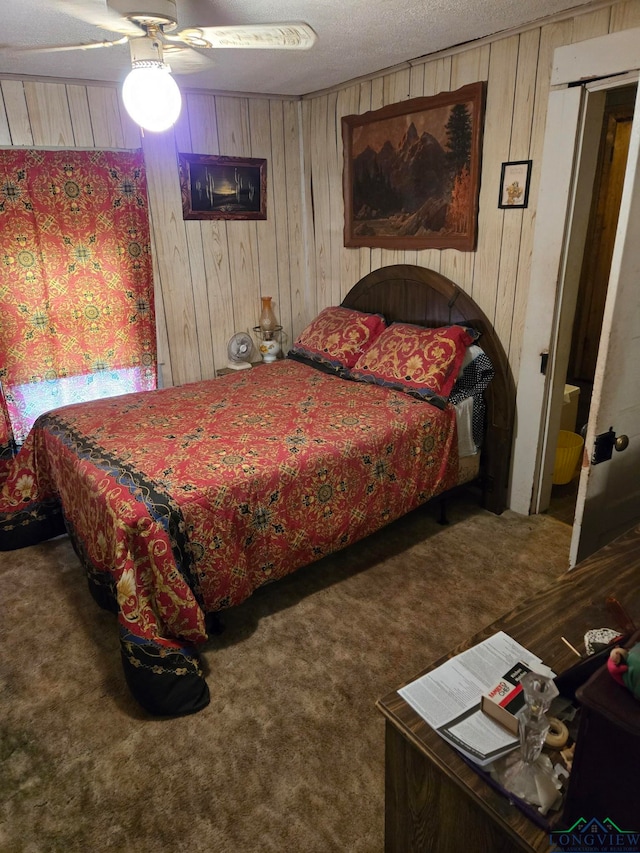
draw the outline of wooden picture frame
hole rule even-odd
[[[472,251],[476,248],[485,84],[478,82],[430,97],[416,98],[362,114],[345,116],[342,120],[344,156],[343,186],[345,218],[344,245],[348,247],[376,247],[392,249],[454,248],[463,251]]]
[[[267,163],[265,159],[178,153],[180,183],[184,220],[266,220],[266,173]]]
[[[498,207],[503,209],[526,208],[528,203],[531,174],[532,160],[503,162],[501,172]]]

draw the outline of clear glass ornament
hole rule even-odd
[[[549,722],[546,715],[552,701],[558,694],[558,690],[552,678],[533,672],[528,672],[521,681],[525,697],[525,706],[519,716],[520,749],[495,762],[491,770],[491,775],[507,790],[526,802],[538,806],[543,815],[558,800],[560,785],[558,778],[548,757],[541,753],[549,727]]]

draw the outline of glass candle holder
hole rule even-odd
[[[558,690],[552,678],[530,671],[521,680],[526,705],[519,715],[519,732],[520,746],[519,750],[506,756],[492,765],[491,774],[504,788],[523,800],[538,807],[543,815],[557,801],[560,785],[548,756],[541,754],[550,723],[546,715],[552,701],[558,694]]]
[[[272,296],[262,296],[261,298],[262,306],[259,321],[259,327],[264,332],[274,332],[278,324],[272,307]]]

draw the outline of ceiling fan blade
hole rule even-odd
[[[310,26],[301,22],[292,23],[254,24],[231,26],[219,26],[184,29],[174,35],[164,36],[169,40],[179,40],[192,47],[213,48],[283,49],[302,50],[309,49],[315,43],[317,36]]]
[[[55,6],[63,13],[92,25],[114,32],[135,36],[140,35],[142,30],[137,25],[109,7],[103,2],[97,2],[90,0],[56,0]]]
[[[11,48],[12,51],[17,52],[43,53],[60,52],[79,50],[87,50],[97,48],[111,47],[124,44],[129,41],[129,36],[126,35],[119,39],[114,41],[91,42],[91,43],[68,45],[59,45],[32,47],[17,47]]]
[[[188,74],[211,69],[215,64],[210,55],[206,56],[191,48],[182,43],[178,44],[174,43],[170,44],[165,43],[163,46],[163,56],[164,60],[170,67],[172,72],[179,74]]]

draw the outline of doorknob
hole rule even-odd
[[[607,432],[596,436],[591,462],[594,465],[611,459],[614,447],[616,451],[621,452],[628,447],[629,440],[627,435],[617,436],[611,426]]]
[[[629,444],[629,439],[627,435],[621,435],[616,437],[614,446],[616,451],[621,452],[627,448]]]

